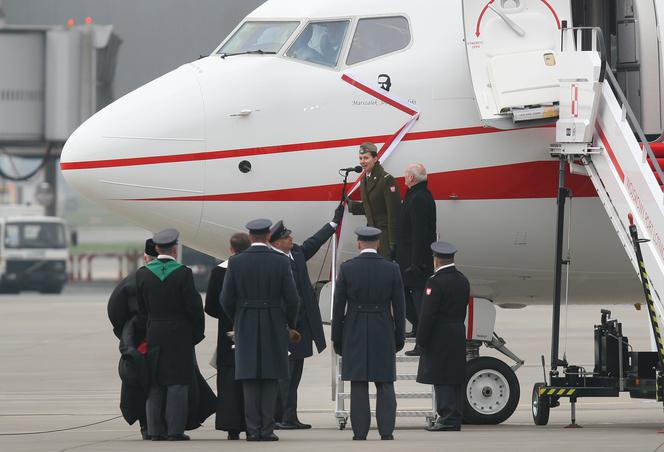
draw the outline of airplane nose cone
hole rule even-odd
[[[91,117],[76,130],[67,141],[61,155],[61,168],[67,181],[83,195],[101,204],[110,200],[161,197],[177,192],[202,190],[202,180],[184,180],[173,177],[166,183],[164,167],[171,167],[166,163],[178,160],[178,155],[205,151],[206,145],[204,103],[195,68],[191,65],[184,65],[121,98]]]

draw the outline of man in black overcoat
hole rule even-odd
[[[230,258],[220,298],[223,310],[233,321],[235,345],[235,378],[243,383],[246,428],[248,441],[277,441],[278,437],[274,433],[274,416],[278,391],[278,380],[288,378],[288,353],[289,329],[295,328],[299,299],[290,264],[287,257],[272,250],[267,244],[271,225],[270,220],[260,219],[247,223],[252,244],[246,251]]]
[[[396,403],[394,384],[396,377],[396,352],[403,348],[405,341],[405,313],[403,285],[398,265],[387,260],[377,254],[381,230],[370,227],[356,228],[360,255],[341,264],[335,287],[332,324],[332,339],[335,352],[342,356],[342,380],[351,381],[351,422],[355,440],[365,440],[370,427],[371,418],[369,401],[368,382],[374,382],[377,390],[376,415],[379,432],[382,440],[392,440],[395,423]]]
[[[240,432],[246,429],[245,425],[244,404],[242,393],[242,385],[240,381],[235,380],[235,352],[232,339],[227,334],[233,330],[232,320],[222,310],[219,300],[228,263],[227,259],[212,270],[206,294],[205,305],[205,312],[209,315],[218,319],[218,327],[216,361],[217,375],[217,401],[215,425],[216,429],[227,431],[229,440],[238,440]],[[235,233],[230,240],[231,256],[244,251],[250,246],[249,236],[244,233]]]
[[[289,347],[289,377],[279,381],[280,391],[277,405],[276,422],[276,429],[310,429],[311,425],[300,422],[297,415],[297,393],[304,367],[304,359],[313,356],[312,341],[316,345],[318,353],[322,352],[326,347],[321,315],[309,275],[306,262],[315,255],[334,233],[343,216],[344,207],[341,203],[337,208],[333,219],[300,245],[293,243],[291,231],[284,226],[283,221],[279,221],[271,228],[270,244],[277,251],[287,256],[291,265],[300,299],[296,328],[301,335],[301,340],[296,343],[290,342]]]
[[[413,327],[413,337],[415,336],[423,291],[426,281],[433,272],[432,257],[430,246],[436,239],[436,209],[433,197],[427,186],[427,176],[425,168],[420,164],[410,164],[405,171],[405,183],[408,188],[400,210],[397,232],[396,260],[401,270],[405,289],[406,309],[406,316]],[[416,346],[414,349],[405,353],[408,356],[417,356],[419,353]]]
[[[119,346],[120,353],[125,356],[130,353],[134,357],[142,358],[140,354],[134,353],[145,338],[145,327],[138,321],[139,311],[137,302],[135,273],[131,273],[114,288],[107,305],[107,314],[112,325],[115,336],[120,339]],[[143,439],[150,439],[148,435],[145,409],[146,405],[147,389],[139,385],[133,385],[123,381],[121,387],[120,408],[125,420],[131,425],[138,420]],[[143,258],[145,265],[158,256],[152,239],[147,239],[145,243]]]
[[[436,397],[438,418],[435,424],[426,430],[433,431],[460,431],[464,404],[464,391],[466,358],[465,321],[468,300],[470,295],[469,280],[455,267],[454,256],[457,251],[454,246],[446,242],[435,242],[431,246],[434,256],[435,272],[426,283],[416,341],[421,353],[418,369],[417,382],[434,386]]]
[[[194,348],[204,337],[204,314],[201,298],[195,287],[191,270],[176,261],[178,232],[174,229],[167,229],[156,234],[153,239],[159,254],[157,258],[136,272],[137,298],[140,311],[147,316],[148,361],[151,381],[146,408],[149,434],[152,440],[187,440],[190,438],[183,433],[186,427],[189,401],[189,388],[196,370]]]

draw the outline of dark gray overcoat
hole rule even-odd
[[[200,295],[195,289],[192,271],[185,266],[181,266],[169,274],[163,281],[145,266],[136,271],[137,299],[140,311],[147,316],[148,361],[153,382],[162,385],[190,385],[194,370],[194,346],[204,338],[204,314],[202,301]]]
[[[235,376],[236,380],[255,379],[288,379],[288,327],[294,328],[295,324],[299,300],[288,257],[265,246],[254,245],[245,251],[230,258],[220,297],[220,302],[228,317],[232,319],[235,335]]]
[[[431,193],[427,187],[427,182],[423,181],[411,187],[407,191],[399,213],[399,219],[397,231],[396,261],[400,266],[405,287],[422,288],[433,272],[433,258],[430,246],[436,239],[436,207]]]
[[[319,354],[326,348],[326,344],[320,311],[308,271],[306,262],[315,255],[318,251],[334,233],[335,230],[329,223],[300,245],[295,244],[291,252],[293,259],[293,273],[300,298],[300,304],[296,329],[302,336],[302,340],[298,343],[289,343],[289,350],[293,359],[300,359],[309,357],[313,355],[312,340],[316,347]]]
[[[389,261],[374,253],[363,253],[341,265],[335,287],[332,326],[332,340],[338,348],[338,344],[342,344],[342,379],[349,381],[395,382],[396,378],[396,352],[403,347],[405,339],[405,313],[404,290],[398,265]]]
[[[421,311],[418,325],[416,342],[421,351],[418,369],[417,382],[425,384],[441,385],[446,384],[463,384],[465,380],[466,349],[465,330],[464,324],[470,291],[468,279],[453,266],[437,271],[427,282],[423,296]]]

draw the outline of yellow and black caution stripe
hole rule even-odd
[[[543,387],[539,389],[539,396],[556,396],[561,397],[570,396],[574,394],[578,390],[574,388],[557,388]]]
[[[637,228],[630,216],[630,225],[629,229],[638,263],[643,288],[648,308],[648,312],[657,348],[660,367],[660,372],[658,370],[656,382],[657,388],[656,392],[658,401],[662,401],[662,389],[660,386],[661,369],[664,369],[664,344],[662,340],[657,314],[652,293],[652,288],[647,274],[643,256],[641,250],[640,243],[648,240],[639,240]]]
[[[633,223],[630,227],[630,232],[639,266],[639,271],[648,308],[648,312],[657,348],[660,363],[664,364],[664,344],[662,340],[658,319],[651,288],[641,250],[640,243],[642,240],[639,239],[636,226]]]

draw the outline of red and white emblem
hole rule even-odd
[[[432,291],[432,289],[430,288],[426,288],[426,294],[427,296],[431,295]]]
[[[396,191],[396,187],[395,186],[391,186],[390,189],[390,191],[394,193]]]

